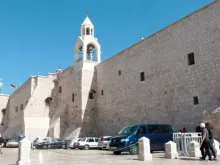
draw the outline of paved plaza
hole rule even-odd
[[[32,161],[31,165],[127,165],[132,164],[137,165],[148,164],[150,163],[142,162],[137,160],[137,156],[133,156],[128,154],[125,154],[117,156],[112,154],[112,152],[107,151],[91,150],[87,151],[83,150],[35,150],[31,152],[31,161]],[[164,158],[164,154],[162,153],[154,153],[153,156],[153,165],[189,165],[187,164],[196,165],[201,165],[209,163],[216,165],[220,163],[218,162],[212,162],[202,161],[195,159],[191,158],[181,157],[179,159],[173,160],[169,160]],[[18,149],[5,149],[4,147],[3,151],[4,151],[3,155],[0,155],[0,159],[1,165],[15,165],[16,163],[18,153]],[[220,161],[220,156],[219,159]]]

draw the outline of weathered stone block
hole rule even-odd
[[[170,159],[174,159],[178,158],[177,146],[176,143],[175,143],[171,141],[170,141],[166,143],[165,146],[165,158]]]
[[[201,155],[200,148],[200,144],[199,143],[195,141],[191,141],[189,144],[188,148],[188,152],[191,157],[200,157]]]
[[[214,140],[214,144],[213,145],[216,152],[216,156],[217,154],[219,157],[220,153],[220,143],[216,140]]]
[[[147,138],[146,137],[142,137],[138,142],[139,148],[138,160],[142,161],[151,162],[152,160],[152,154],[150,152],[150,140]]]
[[[16,164],[19,165],[31,165],[30,155],[31,149],[31,142],[26,138],[22,139],[19,143],[19,148],[18,159]]]

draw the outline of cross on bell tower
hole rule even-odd
[[[101,53],[100,45],[97,38],[95,38],[94,31],[94,26],[90,20],[88,16],[88,10],[86,13],[86,17],[84,21],[81,25],[81,34],[78,38],[77,42],[74,48],[74,53],[75,63],[77,63],[81,61],[91,61],[95,62],[100,63],[101,61],[100,57]]]

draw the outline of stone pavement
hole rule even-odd
[[[137,156],[133,156],[128,154],[125,154],[117,156],[112,154],[112,152],[106,151],[91,150],[87,151],[83,150],[34,150],[31,154],[32,165],[127,165],[131,164],[132,165],[146,165],[146,163],[137,160]],[[219,162],[214,162],[200,161],[196,159],[188,158],[182,158],[175,160],[169,160],[164,158],[164,153],[154,153],[153,156],[153,165],[205,165],[208,163],[215,165],[219,164]],[[17,155],[18,149],[7,149],[3,148],[3,155],[0,155],[0,165],[15,165],[18,156]],[[219,159],[220,161],[220,156]]]

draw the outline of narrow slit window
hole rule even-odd
[[[190,53],[189,55],[188,53],[188,65],[192,65],[195,64],[194,53]]]
[[[102,89],[101,91],[101,95],[104,95],[104,91]]]
[[[140,79],[141,81],[145,81],[145,74],[146,73],[142,72],[140,74]]]
[[[89,95],[89,99],[93,99],[94,97],[92,92],[90,92]]]
[[[118,75],[121,75],[121,70],[119,70],[118,73]]]
[[[72,101],[73,103],[75,99],[74,96],[74,92],[72,95]]]
[[[59,93],[62,93],[62,86],[60,86],[59,89]]]
[[[198,97],[199,96],[195,96],[194,98],[193,96],[194,105],[195,105],[199,104]]]
[[[21,104],[20,109],[21,110],[23,110],[23,104]]]

